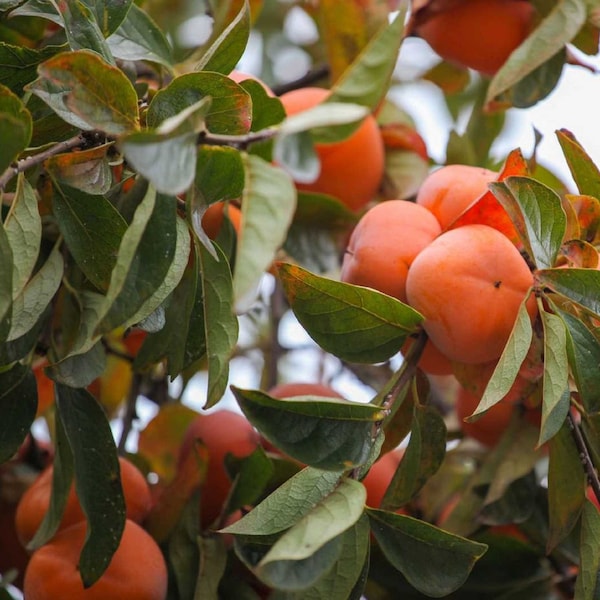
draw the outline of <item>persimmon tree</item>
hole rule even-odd
[[[315,23],[320,37],[310,49],[316,67],[299,80],[277,85],[234,74],[253,30],[268,38],[279,33],[290,4],[252,0],[206,1],[202,9],[213,21],[208,40],[190,49],[178,46],[175,31],[189,14],[168,2],[0,0],[0,462],[0,596],[9,598],[21,586],[28,558],[13,533],[16,502],[40,470],[53,462],[50,508],[26,551],[44,547],[57,533],[73,481],[88,529],[77,563],[83,586],[93,589],[119,547],[127,519],[118,459],[124,454],[149,476],[154,501],[143,526],[160,546],[168,569],[168,598],[378,599],[391,598],[596,598],[599,592],[600,408],[600,272],[599,268],[600,171],[557,114],[556,137],[576,186],[571,190],[547,167],[516,149],[503,157],[491,153],[508,111],[526,109],[553,92],[564,68],[583,68],[581,56],[598,54],[599,22],[595,0],[512,1],[525,5],[528,22],[512,48],[481,75],[450,56],[422,75],[442,91],[452,114],[469,114],[465,130],[449,132],[446,162],[487,168],[498,173],[434,235],[492,228],[526,269],[531,284],[496,355],[464,364],[446,355],[449,376],[429,376],[421,356],[429,347],[430,315],[390,295],[340,279],[344,253],[354,227],[369,208],[393,200],[414,201],[433,164],[413,119],[388,98],[402,42],[462,0],[398,2],[331,0],[298,3]],[[378,191],[360,208],[314,188],[328,150],[350,141],[366,119],[372,120],[386,155]],[[323,393],[286,397],[268,391],[285,380],[284,317],[292,316],[314,342],[316,361],[326,357],[373,391],[367,403]],[[177,379],[185,387],[203,373],[203,410],[216,409],[229,389],[241,414],[210,427],[169,385]],[[451,307],[454,322],[488,316],[488,302],[465,312],[451,274],[445,272],[434,302]],[[318,85],[330,93],[312,108],[288,116],[279,97],[288,90]],[[229,385],[232,360],[243,353],[259,355],[256,390]],[[141,396],[156,405],[157,415],[140,431],[134,431]],[[362,174],[361,142],[350,165],[331,175],[344,182]],[[49,446],[30,433],[35,419],[44,419],[52,436]],[[465,389],[475,402],[458,419],[454,403]],[[202,514],[202,494],[219,516]],[[135,452],[126,452],[128,438],[136,435]]]

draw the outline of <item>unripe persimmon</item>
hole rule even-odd
[[[120,543],[107,569],[97,582],[88,588],[84,589],[78,566],[80,555],[86,536],[86,522],[80,522],[61,531],[47,544],[36,551],[32,556],[25,573],[24,592],[26,600],[106,600],[110,599],[135,600],[165,600],[167,593],[167,568],[161,551],[154,539],[143,529],[133,521],[127,519]]]
[[[341,274],[341,280],[348,283],[370,287],[400,300],[406,303],[406,280],[410,266],[417,255],[440,234],[441,230],[435,217],[427,209],[412,202],[401,200],[391,200],[380,203],[366,212],[353,230],[344,256]]]
[[[33,484],[23,495],[18,505],[15,520],[18,536],[24,546],[29,543],[38,529],[49,507],[52,485],[53,465],[44,470]],[[141,523],[147,516],[151,508],[152,500],[149,486],[145,477],[129,460],[119,457],[121,479],[125,501],[127,518]],[[68,495],[63,517],[60,524],[59,531],[79,522],[84,521],[85,517],[75,491],[76,486],[72,485]]]
[[[457,0],[437,3],[435,9],[429,10],[426,7],[415,21],[414,33],[426,40],[434,51],[446,60],[478,71],[487,75],[493,75],[506,61],[510,55],[525,39],[533,29],[535,17],[535,9],[528,0]]]
[[[429,174],[420,187],[416,199],[417,204],[426,208],[437,218],[442,230],[446,230],[474,201],[488,191],[488,184],[496,180],[499,173],[484,168],[458,164],[452,164],[441,167]]]
[[[423,325],[432,342],[451,360],[468,363],[480,363],[494,360],[500,356],[509,338],[521,304],[527,296],[533,283],[533,276],[521,254],[504,235],[486,225],[468,225],[444,233],[437,238],[418,255],[409,269],[406,288],[409,304],[426,317]],[[531,294],[526,304],[531,320],[537,315],[537,304]]]
[[[208,453],[208,461],[206,475],[201,488],[201,523],[204,528],[210,526],[221,513],[222,508],[231,487],[231,481],[227,473],[224,463],[225,456],[230,453],[238,458],[242,458],[251,454],[260,443],[260,436],[247,419],[241,414],[227,410],[220,410],[206,415],[200,415],[192,421],[187,430],[181,446],[178,461],[180,465],[185,461],[197,441],[205,445]]]
[[[320,172],[316,180],[311,183],[296,183],[298,189],[306,191],[332,195],[340,200],[352,210],[360,210],[375,196],[380,186],[384,172],[384,147],[379,128],[373,115],[368,115],[350,137],[337,142],[315,144],[315,150],[320,161]],[[325,100],[330,92],[324,88],[306,87],[283,94],[280,99],[288,116],[300,113],[316,106]]]

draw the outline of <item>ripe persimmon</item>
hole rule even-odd
[[[417,255],[442,232],[433,214],[425,208],[409,201],[399,200],[390,200],[378,204],[365,213],[352,232],[344,256],[340,278],[345,282],[370,287],[406,302],[406,280],[410,266]]]
[[[453,373],[453,368],[452,363],[428,338],[418,363],[418,367],[425,373],[431,375],[449,375]],[[413,338],[408,338],[401,348],[402,354],[406,356],[407,352],[414,341]]]
[[[24,584],[24,593],[26,600],[56,600],[61,598],[72,600],[106,600],[110,599],[135,600],[165,600],[167,592],[167,568],[161,551],[154,539],[141,527],[131,520],[127,520],[119,546],[104,574],[90,588],[84,589],[78,566],[80,554],[86,537],[86,522],[80,522],[60,531],[50,542],[34,552],[26,570]]]
[[[344,399],[341,394],[329,386],[321,383],[311,382],[287,382],[276,385],[268,391],[269,395],[275,398],[281,399],[299,396],[315,396]]]
[[[442,230],[446,230],[474,201],[488,191],[488,183],[495,181],[499,173],[484,168],[458,164],[452,164],[441,167],[429,174],[420,187],[416,199],[417,204],[426,208],[437,218]]]
[[[533,29],[535,18],[535,9],[528,0],[459,0],[436,3],[435,9],[430,10],[424,9],[414,20],[412,32],[427,41],[433,50],[446,60],[478,71],[487,75],[494,75],[506,61],[510,55],[525,39]]]
[[[423,326],[434,344],[451,360],[468,363],[480,363],[494,360],[500,356],[509,338],[521,304],[525,299],[533,283],[533,276],[521,254],[503,234],[486,225],[469,225],[442,233],[418,255],[409,269],[406,287],[408,303],[426,317]],[[532,321],[537,314],[537,304],[531,294],[527,302],[527,309]]]
[[[202,217],[201,223],[203,229],[210,239],[215,240],[220,232],[226,214],[232,225],[237,235],[241,227],[241,212],[239,208],[233,204],[222,201],[210,205]]]
[[[369,471],[362,481],[366,489],[367,493],[366,505],[373,508],[379,508],[388,487],[395,473],[403,455],[403,450],[392,450],[379,458],[371,467]]]
[[[205,479],[201,487],[201,522],[203,527],[208,527],[219,517],[222,508],[231,487],[231,481],[227,473],[224,463],[225,456],[230,453],[238,458],[242,458],[251,454],[260,443],[260,436],[247,419],[241,414],[228,410],[221,410],[205,415],[200,415],[189,424],[180,449],[178,461],[180,465],[185,461],[196,442],[201,442],[206,447],[208,454],[208,461]]]
[[[375,118],[368,114],[358,128],[348,137],[338,142],[324,144],[322,143],[315,144],[315,150],[320,161],[320,172],[316,180],[311,183],[295,182],[298,190],[328,194],[337,198],[352,210],[358,211],[374,198],[380,186],[384,172],[384,147],[382,137]],[[329,90],[313,87],[306,87],[283,94],[280,99],[288,116],[303,112],[323,102],[329,95]]]
[[[51,465],[43,471],[33,484],[23,495],[18,505],[15,520],[18,536],[24,546],[29,543],[38,529],[49,507],[52,486],[53,466]],[[121,480],[125,501],[127,518],[140,523],[144,520],[150,511],[152,503],[151,493],[147,480],[134,464],[125,458],[119,457]],[[72,485],[68,495],[63,517],[60,524],[59,531],[80,521],[85,521],[85,517],[75,491],[76,486]]]

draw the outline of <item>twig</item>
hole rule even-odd
[[[280,323],[286,309],[283,293],[279,280],[276,277],[274,288],[270,298],[270,324],[271,328],[270,339],[270,346],[266,358],[266,376],[265,386],[268,390],[273,387],[278,383],[278,368],[279,360],[286,350],[281,346],[279,338],[280,334]]]
[[[581,459],[582,464],[590,485],[598,501],[600,502],[600,481],[597,473],[595,469],[586,443],[580,428],[574,419],[571,411],[568,412],[567,418],[567,422],[571,431]]]
[[[140,392],[142,378],[140,374],[134,373],[132,383],[128,394],[125,411],[122,420],[122,429],[118,445],[118,453],[122,456],[125,452],[126,443],[133,426],[133,422],[137,415],[136,410],[137,399]]]
[[[303,76],[293,81],[272,87],[274,95],[279,96],[287,92],[307,86],[315,83],[329,75],[330,69],[327,64],[317,66]]]
[[[279,132],[275,126],[255,132],[253,132],[243,135],[237,135],[215,134],[204,132],[200,133],[198,137],[198,143],[206,145],[229,146],[244,150],[251,144],[267,140],[275,136]]]
[[[0,177],[0,191],[3,191],[6,186],[14,176],[32,167],[42,163],[49,158],[53,156],[80,146],[86,143],[86,138],[84,134],[80,134],[61,142],[57,143],[51,147],[37,154],[29,156],[20,160],[14,165],[6,169]]]

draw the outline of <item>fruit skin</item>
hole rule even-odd
[[[234,70],[229,73],[228,77],[237,83],[241,83],[244,81],[249,79],[255,81],[261,85],[267,94],[267,95],[271,97],[275,97],[273,90],[269,86],[256,76],[238,70]]]
[[[340,278],[345,282],[372,288],[406,302],[406,280],[410,266],[417,255],[441,233],[441,229],[436,219],[426,208],[405,200],[391,200],[380,203],[366,212],[355,227],[350,237],[343,261]]]
[[[372,115],[367,115],[356,131],[346,139],[328,144],[315,144],[315,150],[321,164],[320,174],[313,183],[296,183],[297,188],[304,191],[328,194],[336,197],[352,210],[358,211],[374,198],[380,186],[384,172],[384,146],[377,122]],[[312,87],[306,87],[283,94],[280,98],[287,115],[290,116],[314,107],[325,100],[329,94],[328,90]]]
[[[499,175],[495,172],[484,168],[458,164],[453,164],[441,167],[429,174],[420,187],[416,199],[417,204],[426,208],[437,218],[442,230],[446,230],[474,201],[488,191],[488,184],[496,180]]]
[[[456,2],[447,2],[448,6],[430,12],[414,27],[414,32],[427,41],[433,50],[446,60],[478,71],[491,77],[504,64],[510,55],[524,40],[532,30],[536,11],[529,1],[521,0],[465,0]]]
[[[71,600],[165,600],[167,592],[167,569],[162,553],[153,538],[143,529],[133,521],[127,519],[120,544],[107,569],[100,579],[88,589],[84,589],[78,568],[79,558],[86,534],[86,522],[81,522],[59,532],[52,541],[33,553],[25,574],[24,591],[26,600],[56,600],[60,598]]]
[[[315,396],[344,399],[342,395],[332,388],[324,384],[311,382],[289,382],[279,384],[273,387],[268,391],[268,395],[275,398],[280,399],[288,398],[298,396]]]
[[[203,229],[210,239],[215,241],[223,225],[225,210],[227,206],[227,216],[231,222],[236,233],[238,236],[241,228],[241,212],[238,207],[224,201],[220,201],[210,205],[202,217],[201,223]]]
[[[220,410],[206,415],[200,415],[189,425],[180,449],[178,464],[182,465],[192,450],[196,441],[200,441],[205,445],[208,452],[208,462],[206,476],[201,488],[201,523],[203,528],[210,527],[219,516],[224,503],[231,487],[231,482],[224,465],[225,456],[230,453],[239,458],[248,457],[260,444],[260,436],[247,419],[243,415],[227,410]]]
[[[424,328],[435,345],[451,360],[467,363],[481,363],[498,359],[508,340],[520,306],[533,283],[533,277],[526,263],[518,251],[506,237],[494,229],[484,225],[468,225],[443,233],[419,254],[409,270],[407,281],[407,297],[410,305],[425,316]],[[526,305],[532,322],[537,314],[535,297],[531,294]]]
[[[367,474],[362,481],[367,491],[366,505],[373,508],[379,508],[388,487],[393,477],[402,458],[403,454],[403,450],[394,450],[385,454],[374,463]]]
[[[449,375],[453,373],[453,369],[452,362],[428,339],[425,345],[422,353],[417,365],[423,372],[429,375]],[[406,356],[414,340],[413,338],[408,338],[401,348],[402,355]]]
[[[49,506],[52,486],[53,466],[44,470],[33,484],[23,495],[18,505],[15,520],[18,536],[24,547],[29,543],[38,529]],[[145,477],[131,462],[121,456],[119,460],[123,490],[126,506],[126,517],[140,523],[144,520],[151,510],[152,504],[151,492]],[[59,527],[59,531],[81,521],[85,521],[85,517],[76,494],[74,485],[72,485],[68,495],[64,513]]]

